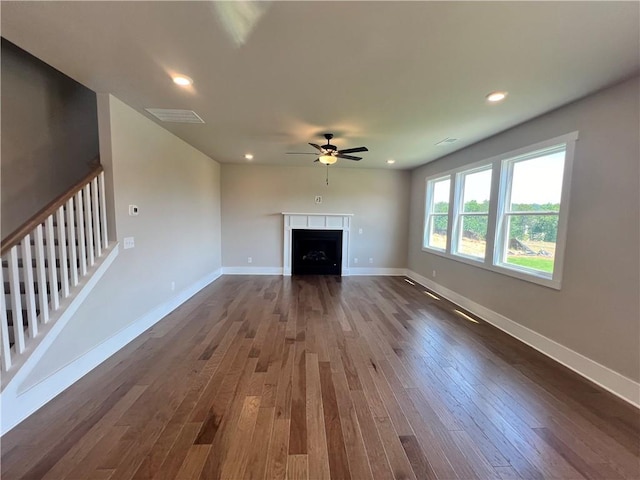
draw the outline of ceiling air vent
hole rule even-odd
[[[458,139],[456,138],[452,138],[448,137],[435,144],[437,146],[444,146],[452,144],[458,141]]]
[[[199,115],[193,111],[189,110],[173,109],[145,108],[145,110],[163,122],[182,123],[205,123]]]

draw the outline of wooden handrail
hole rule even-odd
[[[20,243],[24,237],[47,219],[50,215],[56,211],[87,184],[104,171],[103,166],[99,164],[86,175],[66,191],[57,197],[35,214],[21,226],[2,240],[0,250],[0,255],[4,255],[14,246]]]

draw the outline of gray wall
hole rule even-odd
[[[636,381],[640,380],[640,291],[639,172],[640,156],[639,79],[635,78],[543,116],[415,170],[412,175],[409,251],[408,268],[430,279],[432,270],[437,270],[436,282],[557,342]],[[557,291],[424,252],[421,248],[424,208],[424,179],[428,176],[558,136],[579,130],[574,161],[562,290]]]
[[[219,164],[115,98],[115,96],[100,96],[101,129],[110,129],[110,154],[104,153],[105,171],[113,177],[115,218],[121,250],[117,258],[24,383],[23,390],[38,382],[95,347],[171,298],[221,267],[220,212],[220,168]],[[126,235],[135,237],[135,249],[122,250],[122,240]],[[137,204],[141,213],[134,217],[128,215],[128,204]],[[175,291],[171,291],[171,282],[175,282]]]
[[[87,163],[98,155],[98,134],[96,96],[93,92],[2,38],[1,49],[1,114],[2,118],[1,167],[1,216],[0,237],[4,238],[54,198],[66,190],[89,171]]]
[[[252,256],[252,267],[283,267],[283,218],[280,212],[313,213],[354,213],[352,222],[350,266],[370,268],[406,268],[410,173],[406,171],[330,167],[330,185],[325,184],[326,167],[315,165],[296,167],[224,164],[222,168],[222,236],[223,266],[228,267],[247,267],[247,257]],[[314,203],[316,195],[322,195],[323,203],[319,205]],[[359,265],[353,265],[353,257],[359,257]],[[370,257],[374,259],[372,264],[367,263]],[[361,227],[364,233],[357,234]]]

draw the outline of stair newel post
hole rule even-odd
[[[70,264],[70,276],[71,286],[74,287],[78,285],[78,265],[77,246],[76,242],[74,208],[73,197],[66,202],[67,227],[68,249]]]
[[[57,262],[54,241],[55,243],[53,219],[53,215],[50,215],[46,220],[45,226],[47,258],[48,262],[47,270],[49,275],[49,283],[51,307],[54,311],[59,309],[59,303],[58,280],[56,264]]]
[[[102,253],[102,249],[100,231],[99,203],[98,190],[98,181],[96,176],[91,183],[91,192],[92,208],[93,220],[95,253],[97,258],[101,257]]]
[[[93,266],[95,262],[93,239],[93,231],[91,209],[91,197],[90,184],[87,184],[83,190],[84,201],[85,205],[84,206],[86,237],[87,248],[88,254],[88,262],[89,268]]]
[[[38,300],[41,318],[41,322],[44,324],[48,323],[49,319],[49,309],[47,291],[46,269],[45,262],[44,240],[43,227],[41,223],[36,227],[34,236],[35,240],[36,274],[36,278],[38,286]]]
[[[0,284],[1,288],[0,303],[0,347],[1,349],[0,354],[3,371],[8,371],[11,367],[12,363],[11,358],[11,353],[9,339],[9,329],[8,322],[5,299],[4,281],[4,277],[2,269],[0,269]]]
[[[16,353],[22,353],[25,348],[22,306],[20,290],[20,277],[18,259],[18,246],[13,246],[9,252],[8,272],[11,303],[11,307]]]
[[[87,264],[86,249],[84,225],[82,190],[79,190],[75,197],[76,215],[80,261],[80,274],[82,278],[87,275]]]
[[[24,281],[25,303],[25,307],[27,312],[28,328],[30,338],[35,338],[38,332],[37,315],[36,311],[35,294],[33,272],[33,265],[31,249],[31,235],[26,235],[22,241],[23,283]]]
[[[62,297],[66,299],[69,295],[69,278],[67,258],[67,247],[65,225],[64,209],[62,205],[56,213],[58,249],[58,253],[60,261],[60,274],[62,286]]]
[[[99,194],[100,204],[101,222],[101,226],[102,240],[103,248],[107,248],[108,244],[107,226],[106,203],[106,196],[104,174],[103,170],[99,175]]]

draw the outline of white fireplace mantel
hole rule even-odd
[[[291,275],[292,239],[292,230],[297,229],[340,230],[343,232],[342,239],[342,263],[341,270],[343,276],[349,276],[349,270],[348,262],[349,256],[350,234],[351,218],[354,214],[340,213],[300,213],[282,212],[284,219],[283,275],[287,276]]]

